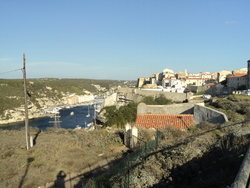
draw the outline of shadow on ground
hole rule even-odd
[[[102,161],[98,162],[103,164],[105,165],[95,165],[94,167],[89,165],[89,167],[83,170],[85,172],[75,175],[69,174],[65,174],[64,171],[59,171],[56,179],[52,185],[47,185],[41,187],[52,188],[82,188],[85,184],[86,186],[87,182],[92,181],[94,177],[97,177],[106,172],[107,172],[107,170],[111,168],[121,161],[123,159],[121,158],[115,158],[111,160],[106,158]]]
[[[201,158],[196,158],[184,164],[169,170],[168,173],[170,174],[167,178],[162,178],[160,182],[152,187],[156,188],[170,187],[177,188],[215,188],[225,188],[233,183],[236,176],[239,170],[245,154],[249,145],[249,140],[250,136],[248,134],[244,137],[234,137],[231,135],[226,136],[228,137],[222,138],[220,143],[212,147],[209,152],[203,154]],[[178,156],[175,157],[178,158]]]

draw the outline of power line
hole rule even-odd
[[[21,70],[23,70],[23,68],[18,69],[5,72],[1,72],[0,75],[5,74],[12,73],[10,72],[15,72]]]

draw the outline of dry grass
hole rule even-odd
[[[122,146],[122,141],[116,132],[111,133],[104,130],[98,130],[91,132],[87,132],[84,130],[67,130],[61,129],[55,130],[51,129],[46,132],[41,132],[36,139],[36,145],[28,151],[26,150],[25,135],[25,131],[13,131],[0,130],[1,143],[0,166],[0,187],[36,187],[43,185],[47,182],[52,182],[56,179],[56,175],[61,171],[68,173],[74,172],[79,173],[84,169],[96,163],[96,162],[105,158],[120,157],[122,153],[116,153],[110,148],[117,146]],[[32,130],[31,134],[34,138],[37,133],[37,130]],[[103,154],[100,158],[99,154]]]
[[[119,147],[125,149],[119,135],[121,132],[115,131],[109,132],[105,130],[96,130],[92,132],[88,132],[81,130],[49,129],[48,131],[40,133],[36,140],[36,145],[29,151],[26,150],[25,135],[25,131],[14,131],[0,130],[1,143],[0,160],[0,187],[14,187],[23,188],[36,187],[44,185],[48,182],[54,182],[57,178],[58,173],[63,170],[66,174],[75,173],[83,173],[85,169],[95,165],[100,162],[115,157],[122,157]],[[234,150],[231,142],[224,137],[232,131],[233,127],[229,125],[219,126],[205,122],[204,122],[197,127],[187,131],[182,131],[169,128],[162,131],[160,149],[173,148],[177,152],[185,148],[189,149],[183,159],[179,157],[182,155],[173,156],[172,159],[184,163],[188,155],[193,156],[194,152],[207,147],[216,143],[220,145],[216,151],[221,155],[230,156],[229,161],[235,157],[227,152]],[[147,141],[152,139],[156,131],[145,129],[139,129],[139,137]],[[235,149],[237,157],[244,153],[241,146],[246,144],[248,140],[241,139],[233,141],[237,146]],[[249,125],[247,124],[239,128],[242,131],[249,130]],[[38,130],[33,129],[30,133],[34,138]],[[169,159],[165,158],[162,164],[165,165]],[[211,158],[210,157],[199,159],[206,160]],[[153,169],[158,173],[157,168]],[[157,162],[151,162],[152,165]],[[164,176],[168,173],[164,172]],[[189,155],[188,151],[191,151]]]

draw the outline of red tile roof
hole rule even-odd
[[[243,77],[248,75],[246,74],[234,74],[236,75],[227,76],[230,77]]]
[[[140,127],[148,128],[163,129],[169,126],[170,126],[177,129],[186,129],[194,125],[194,116],[190,114],[138,114],[136,119],[135,126]]]
[[[203,78],[197,77],[199,78],[184,78],[187,80],[206,80]]]
[[[209,83],[204,85],[208,86],[211,85],[217,85],[214,83]]]

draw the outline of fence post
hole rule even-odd
[[[159,130],[157,128],[156,137],[156,149],[158,147],[159,143],[160,135],[161,135]]]
[[[245,155],[245,157],[242,163],[238,173],[235,179],[233,185],[232,183],[231,188],[246,188],[248,184],[249,180],[250,170],[250,146],[249,146],[247,151]]]
[[[129,153],[128,155],[128,179],[127,188],[129,188],[129,180],[130,182],[129,177],[130,170],[129,167],[130,169],[129,164],[130,160],[129,157]]]

